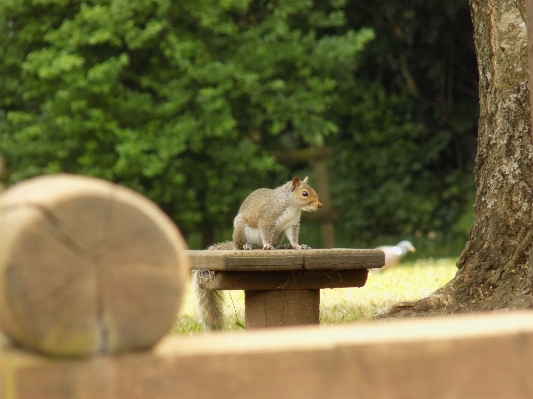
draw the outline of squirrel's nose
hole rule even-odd
[[[317,208],[321,208],[322,207],[322,203],[321,202],[317,202]]]

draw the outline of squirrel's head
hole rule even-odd
[[[302,208],[303,211],[307,211],[312,212],[317,210],[322,207],[322,203],[321,203],[317,193],[312,187],[308,185],[308,176],[302,182],[299,177],[295,177],[292,181],[292,185],[291,187],[294,197],[297,202]]]

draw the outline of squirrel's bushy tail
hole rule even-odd
[[[210,273],[209,271],[193,270],[192,274],[193,290],[195,294],[197,306],[200,318],[204,326],[209,330],[218,330],[223,328],[224,322],[224,314],[223,309],[224,301],[223,292],[216,290],[210,290],[202,288],[199,283],[199,279],[209,276],[205,273]],[[227,241],[209,246],[206,250],[233,250],[233,241]]]
[[[207,271],[193,270],[192,276],[193,288],[195,293],[198,310],[201,320],[205,327],[210,330],[219,330],[223,328],[224,317],[223,306],[224,302],[223,293],[217,290],[210,290],[200,287],[198,279],[201,278],[201,273],[210,273]]]

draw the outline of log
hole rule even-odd
[[[0,398],[17,399],[85,399],[89,398],[138,399],[212,398],[253,399],[285,398],[298,399],[347,399],[386,399],[531,399],[533,390],[533,313],[527,311],[427,318],[399,319],[340,326],[300,327],[219,334],[167,337],[151,351],[113,356],[100,356],[83,359],[49,359],[0,345]]]
[[[190,269],[190,260],[186,251],[186,245],[177,228],[155,204],[131,190],[94,178],[66,175],[56,175],[31,179],[13,186],[0,196],[0,328],[15,342],[27,348],[54,355],[88,355],[98,353],[112,353],[150,348],[168,332],[175,319]]]

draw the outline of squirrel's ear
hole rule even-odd
[[[307,183],[308,181],[308,177],[307,175],[303,181],[303,183]]]
[[[300,181],[299,177],[295,177],[292,182],[292,188],[293,190],[300,185]]]

